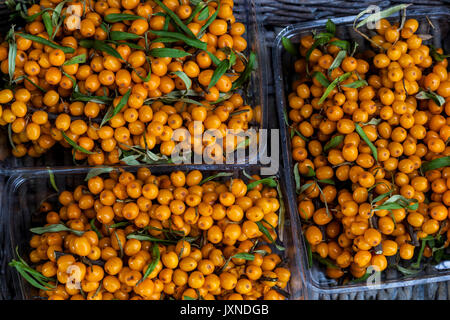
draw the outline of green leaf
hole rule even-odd
[[[54,190],[59,193],[59,190],[57,186],[55,181],[55,177],[53,172],[48,166],[47,168],[49,175],[50,182]]]
[[[445,99],[443,97],[432,91],[427,91],[421,90],[420,92],[415,95],[416,99],[424,100],[425,99],[430,99],[434,101],[437,105],[441,106],[445,103]]]
[[[85,63],[86,61],[86,54],[84,53],[80,55],[78,55],[63,63],[65,64],[62,64],[66,66],[69,65]]]
[[[22,263],[17,261],[13,259],[9,262],[8,266],[15,268],[18,273],[28,282],[33,286],[36,288],[41,289],[45,291],[47,291],[53,288],[54,288],[54,286],[44,282],[43,280],[38,278],[32,277],[36,275],[35,274],[31,272],[29,272],[28,268],[25,268]]]
[[[408,199],[400,195],[393,195],[382,204],[374,208],[374,211],[383,210],[389,210],[402,209],[402,208],[406,210],[417,210],[418,208],[418,203],[416,199]]]
[[[191,56],[191,54],[183,50],[176,49],[170,48],[154,48],[156,49],[151,49],[148,53],[149,56],[158,57],[180,58],[188,56]]]
[[[147,20],[145,18],[140,16],[128,14],[118,13],[113,13],[105,16],[104,20],[109,23],[112,23],[125,21],[129,21],[141,19]]]
[[[338,136],[334,136],[330,141],[328,141],[324,147],[323,151],[326,152],[331,149],[332,149],[336,147],[344,141],[344,136],[342,135],[336,135]]]
[[[176,40],[182,41],[188,45],[202,50],[206,50],[207,48],[207,44],[197,39],[193,39],[187,37],[181,33],[167,31],[163,31],[151,30],[150,33],[155,34],[155,35],[160,37],[178,39]]]
[[[214,54],[207,50],[204,51],[209,55],[209,56],[211,59],[213,64],[217,66],[221,63],[221,60],[217,58]]]
[[[155,243],[154,242],[152,249],[152,259],[143,276],[139,282],[137,283],[139,283],[146,279],[154,270],[158,264],[160,260],[160,253],[159,246]]]
[[[217,18],[220,8],[221,4],[218,0],[217,2],[218,6],[217,6],[216,10],[201,28],[198,34],[198,38],[201,38],[205,33],[210,24]]]
[[[109,173],[115,169],[116,168],[110,167],[95,167],[91,169],[90,169],[84,180],[85,181],[87,181],[92,178],[100,175],[105,173]]]
[[[7,37],[9,46],[8,53],[8,70],[10,81],[10,83],[12,83],[14,79],[15,67],[15,58],[10,58],[12,57],[16,57],[17,51],[17,45],[15,40],[14,25],[13,25],[8,33]]]
[[[21,16],[25,21],[30,22],[34,21],[37,17],[41,16],[45,12],[53,10],[52,8],[46,8],[44,9],[43,9],[39,12],[30,16],[26,15],[23,15]]]
[[[366,271],[366,272],[362,277],[358,278],[355,279],[350,281],[349,284],[361,283],[367,281],[368,278],[372,276],[373,276],[378,273],[380,274],[382,273],[378,271],[372,272]]]
[[[190,78],[182,71],[174,71],[173,74],[177,75],[184,83],[186,87],[187,91],[188,90],[191,88],[192,84],[192,82]]]
[[[395,266],[399,272],[400,271],[403,275],[410,276],[415,275],[421,272],[423,270],[415,270],[403,267],[397,264]]]
[[[136,239],[142,241],[149,241],[157,243],[174,244],[178,243],[177,242],[176,240],[171,240],[161,239],[147,235],[133,234],[129,234],[128,236],[127,234],[127,239]]]
[[[351,76],[353,74],[350,72],[348,72],[336,78],[327,88],[318,102],[319,105],[323,103],[324,101],[335,87],[341,82],[345,80]]]
[[[218,173],[210,176],[202,180],[199,184],[200,185],[202,185],[207,182],[215,179],[221,177],[228,177],[233,175],[235,173],[229,172],[220,172]]]
[[[216,68],[211,78],[208,88],[209,89],[215,85],[217,83],[221,76],[225,74],[228,69],[229,65],[229,61],[228,59],[224,59]]]
[[[111,106],[107,113],[105,115],[100,125],[100,128],[112,118],[119,113],[122,109],[127,103],[130,95],[131,95],[131,89],[129,89],[121,99],[117,105],[114,107],[112,104]]]
[[[275,187],[279,184],[277,182],[274,178],[276,177],[269,177],[258,180],[256,180],[252,182],[247,185],[247,190],[251,190],[258,185],[261,184],[274,188]]]
[[[53,11],[52,18],[52,24],[55,26],[57,26],[59,23],[61,19],[61,13],[64,6],[64,5],[69,1],[65,0],[59,3],[58,4]]]
[[[209,7],[207,6],[204,8],[203,8],[197,18],[198,21],[202,21],[206,20],[209,16]]]
[[[316,174],[312,167],[308,166],[308,172],[306,176],[309,177],[315,177],[316,175]]]
[[[294,166],[294,177],[296,188],[296,192],[297,194],[301,193],[299,192],[301,187],[301,183],[300,174],[298,168],[298,163],[299,165],[298,161]]]
[[[183,299],[186,300],[198,300],[189,296],[183,296]]]
[[[137,34],[119,31],[111,31],[110,34],[110,39],[116,41],[126,40],[130,40],[142,38],[142,36],[137,35]]]
[[[343,40],[337,40],[330,42],[329,45],[333,45],[345,50],[348,52],[349,52],[351,46],[350,42]]]
[[[196,38],[195,36],[189,28],[183,22],[178,16],[178,15],[171,10],[164,4],[161,1],[157,0],[153,0],[157,5],[161,7],[180,28],[183,32],[185,32],[188,36],[192,38]]]
[[[86,48],[94,48],[94,49],[99,51],[104,52],[119,59],[123,61],[124,60],[118,52],[113,48],[104,42],[105,41],[86,39],[84,39],[79,41],[79,45]]]
[[[248,80],[250,76],[252,71],[253,71],[256,60],[256,54],[252,51],[249,56],[248,62],[244,70],[236,81],[233,82],[232,89],[230,90],[233,90],[240,87]]]
[[[362,128],[358,123],[355,123],[355,127],[357,132],[360,136],[366,143],[372,151],[373,156],[376,161],[378,162],[377,149],[369,139]]]
[[[50,15],[48,11],[45,11],[42,15],[43,22],[47,33],[50,39],[54,38],[53,37],[53,26]]]
[[[411,267],[415,269],[419,269],[420,267],[421,262],[427,241],[431,240],[435,240],[434,239],[432,236],[428,236],[426,237],[421,239],[421,247],[416,262],[411,264]]]
[[[347,52],[346,50],[342,50],[340,51],[339,51],[332,63],[328,70],[328,74],[331,74],[332,71],[341,65],[342,61],[346,58],[347,54]]]
[[[12,135],[12,125],[10,122],[8,125],[8,136],[9,142],[11,146],[15,151],[16,149],[16,147],[13,140]]]
[[[422,172],[427,172],[427,171],[441,168],[450,166],[450,156],[446,156],[422,163],[421,168]]]
[[[94,152],[89,151],[84,148],[80,146],[66,135],[64,131],[61,130],[61,132],[65,140],[75,149],[81,152],[88,154],[94,154]]]
[[[33,233],[38,234],[51,233],[64,231],[68,231],[78,236],[82,236],[84,233],[84,231],[75,230],[68,227],[62,224],[54,224],[44,227],[40,227],[32,228],[29,230]]]
[[[360,22],[356,25],[356,28],[359,28],[368,23],[373,23],[382,19],[384,19],[399,11],[403,10],[411,5],[411,3],[409,4],[401,4],[387,9],[380,12],[376,12]],[[358,16],[356,20],[355,18],[355,22],[358,18]]]
[[[290,53],[290,54],[295,56],[298,55],[298,51],[296,47],[293,44],[290,39],[286,38],[287,37],[282,37],[282,44],[285,50]]]
[[[316,253],[313,253],[313,258],[319,262],[320,263],[330,268],[337,269],[339,269],[340,268],[336,265],[330,260],[326,258],[322,258],[321,256]]]
[[[109,104],[112,102],[112,98],[105,96],[93,96],[85,95],[81,93],[74,90],[74,91],[72,94],[72,100],[74,101],[93,102],[101,104]]]
[[[314,184],[315,183],[309,183],[302,185],[299,191],[299,194],[303,193],[304,191]]]
[[[95,225],[95,220],[96,220],[94,217],[92,220],[91,218],[90,224],[91,228],[97,235],[100,240],[103,237],[101,233]]]
[[[27,75],[23,75],[15,79],[15,82],[17,82],[23,79],[24,79],[40,90],[45,93],[48,91],[44,89],[31,80]]]
[[[24,33],[21,33],[18,35],[24,38],[41,44],[51,47],[55,49],[59,49],[63,51],[65,53],[73,53],[76,51],[73,49],[74,48],[61,46],[50,41],[46,39],[39,36],[32,35]]]
[[[437,52],[436,48],[432,45],[430,45],[430,55],[432,56],[434,60],[440,62],[444,60],[445,59],[450,57],[450,54],[441,54]]]
[[[366,80],[357,80],[351,83],[342,85],[344,87],[353,88],[357,88],[365,86],[369,85],[368,84]]]
[[[236,253],[238,254],[234,254],[231,258],[242,259],[250,261],[253,261],[255,257],[254,254],[248,253]]]
[[[321,179],[316,181],[319,183],[323,183],[326,184],[335,185],[335,182],[331,179]]]
[[[315,71],[312,75],[312,77],[316,79],[322,86],[326,88],[327,87],[331,84],[330,83],[326,76],[321,72],[317,71]]]
[[[256,224],[257,224],[260,231],[268,238],[269,242],[274,243],[274,240],[271,235],[267,229],[262,223],[261,221],[257,221]]]
[[[326,23],[326,30],[327,32],[332,34],[334,35],[336,31],[336,26],[333,22],[332,20],[328,19]]]
[[[134,43],[127,42],[123,41],[119,42],[115,41],[109,41],[116,44],[117,45],[126,45],[133,49],[139,50],[143,50],[144,52],[145,48]]]

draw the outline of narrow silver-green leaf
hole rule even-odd
[[[364,131],[361,126],[357,123],[355,123],[355,127],[357,132],[360,136],[366,143],[369,147],[371,150],[374,158],[378,163],[377,149],[369,139]]]
[[[420,92],[415,95],[416,99],[420,99],[421,100],[426,99],[430,99],[434,101],[437,105],[441,106],[445,103],[445,99],[443,97],[432,91],[427,91],[421,90]]]
[[[143,19],[145,20],[145,18],[140,16],[128,14],[120,13],[113,13],[105,16],[105,18],[104,18],[106,22],[111,23],[126,21],[130,21],[134,20]]]
[[[328,19],[326,23],[326,30],[327,32],[332,34],[334,35],[336,31],[336,26],[332,20]]]
[[[62,134],[64,138],[72,147],[78,151],[82,152],[83,153],[90,154],[94,154],[94,152],[89,151],[84,148],[80,146],[66,135],[64,131],[61,131]]]
[[[120,60],[124,60],[121,56],[115,49],[104,42],[99,40],[84,39],[79,42],[80,47],[81,46],[87,48],[94,48],[94,49],[99,51],[104,52],[119,59]]]
[[[198,38],[201,38],[205,33],[207,29],[211,24],[217,17],[220,10],[221,4],[218,0],[217,3],[218,5],[215,12],[211,15],[206,22],[201,28],[198,35]]]
[[[426,172],[427,171],[441,168],[446,167],[450,167],[450,156],[446,156],[422,163],[421,168],[422,172]]]
[[[328,141],[324,147],[323,151],[326,152],[331,149],[332,149],[336,147],[345,140],[343,135],[338,135],[334,137],[329,141]]]
[[[127,104],[129,97],[131,94],[131,89],[129,89],[121,99],[117,105],[115,107],[111,106],[111,107],[105,115],[101,123],[100,127],[101,127],[107,122],[121,111],[123,107]]]
[[[357,80],[351,83],[342,85],[343,87],[354,88],[359,88],[365,86],[369,85],[368,84],[366,80]]]
[[[130,40],[142,38],[142,36],[137,35],[137,34],[119,31],[111,31],[110,34],[110,39],[116,41],[126,40]]]
[[[145,272],[142,278],[139,282],[141,282],[147,278],[154,270],[158,264],[160,260],[160,253],[159,246],[155,243],[154,242],[152,249],[152,259]]]
[[[84,53],[80,55],[78,55],[72,58],[65,62],[64,63],[63,65],[67,66],[68,65],[78,64],[85,63],[86,61],[86,54]]]
[[[323,87],[327,88],[330,84],[329,80],[327,78],[322,72],[317,71],[312,74],[312,77],[316,79]]]
[[[192,82],[190,78],[182,71],[174,71],[173,73],[177,75],[184,83],[186,87],[187,91],[188,90],[191,88],[192,84]]]
[[[228,69],[229,65],[229,61],[228,59],[224,59],[215,69],[210,81],[208,88],[209,89],[215,85],[218,81],[220,78],[220,77],[224,75]]]
[[[180,58],[188,56],[191,56],[191,54],[183,50],[176,49],[170,48],[154,48],[156,49],[151,49],[148,53],[149,56],[165,58],[164,57],[176,58]]]
[[[347,51],[345,50],[340,50],[336,56],[328,70],[328,74],[331,74],[332,71],[341,65],[342,61],[346,58],[347,54]]]
[[[229,172],[219,172],[219,173],[212,175],[202,180],[199,184],[200,185],[202,185],[207,182],[215,179],[221,177],[228,177],[233,175],[235,173]]]
[[[59,193],[59,190],[57,186],[55,181],[55,177],[53,172],[48,166],[47,168],[49,175],[50,182],[54,190]]]
[[[368,23],[373,23],[382,19],[384,19],[399,11],[403,10],[411,5],[411,3],[409,4],[401,4],[384,10],[380,12],[377,12],[364,19],[356,25],[356,28],[359,28]]]
[[[25,33],[21,33],[18,35],[26,39],[42,44],[53,48],[62,50],[65,53],[74,53],[75,49],[68,47],[61,46],[39,36],[32,35]]]
[[[298,55],[298,51],[296,47],[293,44],[290,39],[286,38],[287,37],[282,37],[282,44],[285,50],[290,53],[290,54],[295,56]]]
[[[50,39],[52,39],[53,31],[53,26],[52,21],[50,15],[48,11],[45,11],[42,15],[42,19],[47,33]]]
[[[327,88],[318,102],[319,105],[323,103],[324,101],[335,87],[341,82],[345,80],[350,77],[352,73],[350,72],[348,72],[336,78]]]
[[[115,169],[112,167],[95,167],[91,169],[90,170],[83,181],[87,181],[92,178],[100,175],[105,173],[109,173]]]
[[[254,69],[256,61],[256,54],[252,51],[249,56],[248,62],[244,70],[236,81],[233,82],[232,89],[230,90],[233,90],[242,86],[249,78],[251,74]]]
[[[51,225],[44,227],[40,227],[32,228],[29,230],[33,233],[38,234],[51,233],[64,231],[68,231],[75,234],[75,235],[82,236],[84,233],[84,231],[76,230],[70,228],[62,224],[51,224]]]
[[[178,15],[168,8],[165,4],[158,0],[152,0],[165,11],[175,23],[175,24],[179,26],[182,31],[186,33],[189,37],[193,38],[197,38],[195,36],[189,28],[183,22],[178,16]]]
[[[148,31],[160,37],[177,39],[184,42],[188,45],[202,50],[206,50],[207,48],[207,44],[197,39],[193,39],[186,36],[181,33],[175,32],[155,30]]]

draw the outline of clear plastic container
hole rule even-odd
[[[262,22],[257,14],[256,5],[257,0],[241,0],[235,2],[234,13],[236,20],[242,23],[246,26],[246,31],[243,35],[247,42],[247,47],[246,51],[247,55],[252,51],[256,53],[257,59],[254,72],[252,73],[248,87],[241,94],[246,97],[246,101],[251,107],[261,106],[261,123],[253,123],[252,127],[256,130],[268,128],[268,92],[267,85],[268,81],[267,76],[269,66],[264,62],[268,59]],[[15,168],[57,166],[61,167],[74,165],[72,158],[71,149],[67,149],[57,144],[39,158],[32,158],[28,156],[21,158],[16,158],[11,155],[11,146],[8,137],[7,127],[0,127],[0,173],[6,174],[11,170]],[[252,164],[257,164],[259,160],[257,155],[244,158],[239,165]],[[259,151],[264,152],[267,148],[267,144],[261,144]],[[213,170],[215,165],[212,164],[207,167]],[[230,168],[230,169],[236,166],[224,164]],[[7,8],[0,7],[1,11]],[[159,164],[155,166],[167,166]],[[186,167],[182,163],[181,167]]]
[[[3,299],[32,299],[37,296],[37,290],[28,284],[8,263],[11,259],[16,258],[15,249],[17,247],[22,258],[27,261],[30,250],[29,244],[32,234],[28,229],[45,224],[45,214],[40,214],[38,210],[41,203],[45,198],[48,202],[57,201],[57,194],[50,183],[48,170],[32,169],[34,170],[19,170],[12,174],[4,188],[1,200],[1,226],[3,231],[0,238],[0,243],[2,250],[0,257],[0,290]],[[298,246],[291,235],[296,234],[296,223],[291,223],[288,214],[282,228],[282,243],[285,248],[283,262],[291,272],[291,279],[286,290],[290,293],[289,299],[303,299],[303,287]],[[52,170],[55,178],[55,182],[60,192],[64,190],[74,190],[77,185],[84,184],[84,179],[90,168],[74,168],[72,169],[56,169]],[[166,169],[151,168],[152,173],[157,175],[171,173]],[[244,178],[241,171],[234,171],[234,178]],[[217,172],[204,170],[202,175],[206,177]],[[286,199],[286,188],[281,184],[283,199]],[[136,172],[137,167],[129,167],[127,171]],[[247,174],[258,173],[257,171],[246,170]]]
[[[291,221],[297,221],[299,230],[301,230],[301,222],[298,213],[295,190],[295,184],[293,171],[294,163],[291,152],[291,143],[287,126],[284,119],[284,111],[288,111],[287,97],[291,90],[291,85],[294,80],[295,74],[292,70],[295,58],[284,50],[282,43],[282,36],[290,39],[294,45],[299,43],[301,36],[311,34],[312,30],[324,31],[327,19],[296,24],[285,28],[277,36],[273,49],[274,80],[276,87],[276,97],[282,147],[283,164],[282,169],[287,178],[285,182],[288,190],[287,199],[289,206],[288,211],[291,215]],[[394,269],[389,269],[384,272],[378,285],[369,285],[365,282],[342,285],[336,281],[326,277],[324,272],[325,268],[314,261],[312,268],[307,268],[308,264],[307,252],[304,238],[301,234],[299,240],[303,270],[307,285],[307,291],[311,290],[317,293],[329,294],[391,288],[450,280],[450,261],[443,262],[436,266],[428,268],[422,272],[413,276],[406,277]],[[423,43],[432,44],[436,47],[442,47],[446,53],[450,51],[450,36],[449,25],[450,11],[448,7],[437,7],[432,10],[414,10],[414,6],[407,9],[407,18],[416,18],[420,24],[417,34],[431,34],[433,38]],[[337,36],[344,40],[354,40],[358,42],[360,49],[368,46],[367,42],[361,36],[354,32],[352,27],[355,16],[332,18],[337,27],[336,32]],[[398,21],[398,16],[387,19]],[[427,18],[431,21],[433,27],[427,22]],[[361,31],[367,31],[363,27]]]

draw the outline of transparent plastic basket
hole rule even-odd
[[[255,70],[252,74],[247,88],[241,92],[247,103],[252,107],[261,106],[261,118],[260,122],[254,122],[251,126],[256,130],[268,128],[269,115],[268,114],[268,82],[267,75],[270,71],[267,62],[267,51],[261,18],[257,13],[257,0],[239,0],[235,2],[234,13],[236,20],[242,23],[246,26],[246,31],[243,36],[247,42],[247,46],[246,53],[255,52],[257,57],[255,66]],[[39,158],[32,158],[28,156],[21,158],[16,158],[11,155],[11,146],[8,137],[7,127],[0,127],[0,174],[8,174],[8,171],[17,168],[56,166],[61,167],[74,165],[72,158],[71,149],[65,148],[57,144]],[[259,163],[259,154],[263,153],[268,147],[265,142],[261,142],[258,154],[247,155],[238,165],[254,165]],[[207,168],[214,169],[215,164],[207,164]],[[231,169],[236,165],[223,163]],[[171,166],[166,164],[156,164],[152,166]],[[8,10],[3,5],[0,10]],[[180,167],[184,168],[187,165],[181,164]],[[0,82],[0,90],[2,86]]]
[[[0,284],[0,292],[3,299],[34,299],[37,295],[37,290],[28,284],[13,268],[8,266],[8,262],[15,257],[15,248],[18,248],[20,256],[27,261],[30,250],[29,244],[32,234],[29,228],[45,225],[45,214],[39,213],[38,209],[41,203],[45,199],[50,202],[57,201],[56,193],[49,181],[49,174],[47,170],[32,169],[34,170],[19,170],[12,175],[5,186],[3,186],[1,201],[1,227],[2,232],[0,236],[1,247]],[[296,300],[304,298],[302,277],[299,264],[300,260],[298,246],[291,236],[297,232],[291,228],[296,228],[296,223],[292,224],[287,215],[284,223],[281,227],[283,236],[280,240],[286,249],[282,252],[283,262],[291,273],[291,279],[286,290],[290,293],[290,299]],[[85,183],[84,179],[90,168],[73,168],[71,169],[53,169],[55,182],[60,192],[64,190],[73,191],[76,186]],[[152,174],[158,175],[171,173],[166,169],[152,168]],[[233,178],[243,178],[246,182],[242,171],[234,172]],[[217,171],[202,170],[204,178],[213,174]],[[281,183],[282,197],[286,199],[286,187]],[[136,172],[137,167],[129,167],[126,171]],[[251,174],[259,172],[248,170],[246,172]],[[230,177],[221,179],[230,179]]]
[[[286,52],[282,44],[282,36],[290,39],[294,45],[299,44],[301,36],[311,34],[312,30],[324,31],[327,19],[319,20],[296,24],[285,28],[277,35],[274,45],[272,54],[274,70],[274,81],[276,86],[277,110],[279,120],[283,163],[282,169],[287,178],[285,182],[288,192],[288,203],[292,221],[297,221],[299,230],[301,230],[301,222],[298,213],[295,190],[295,184],[293,171],[294,163],[291,151],[291,143],[287,126],[285,122],[285,114],[288,110],[287,96],[292,91],[291,85],[295,78],[293,67],[296,58]],[[324,294],[343,293],[400,287],[450,280],[450,261],[445,261],[433,267],[429,267],[422,272],[413,276],[404,276],[396,270],[390,269],[383,272],[380,281],[368,283],[364,282],[343,285],[325,276],[325,268],[314,261],[312,268],[308,268],[307,250],[304,238],[301,234],[299,239],[303,271],[306,281],[307,291]],[[416,18],[420,24],[417,34],[429,34],[433,36],[431,40],[423,41],[427,44],[432,44],[437,48],[442,47],[446,53],[450,51],[450,28],[448,22],[450,18],[450,7],[436,7],[432,9],[416,9],[412,6],[407,9],[407,18]],[[342,40],[354,40],[358,42],[360,50],[368,47],[368,42],[355,32],[352,27],[355,16],[331,18],[336,25],[336,35]],[[393,21],[398,21],[398,17],[393,16],[387,19]],[[360,31],[367,32],[364,26]],[[429,24],[428,19],[433,25]]]

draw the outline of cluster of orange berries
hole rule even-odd
[[[243,97],[232,86],[246,67],[243,52],[248,47],[244,38],[245,26],[235,20],[233,13],[233,0],[203,2],[204,10],[194,13],[196,7],[190,1],[163,0],[159,5],[154,1],[123,0],[77,1],[65,2],[60,13],[61,26],[53,26],[54,34],[49,35],[41,13],[49,13],[51,18],[58,13],[54,9],[61,4],[61,0],[42,0],[28,9],[27,15],[35,18],[25,25],[24,29],[13,33],[16,50],[13,82],[18,85],[12,90],[7,89],[0,91],[0,125],[10,125],[14,147],[12,152],[15,157],[29,156],[38,157],[58,142],[69,148],[68,138],[82,148],[73,149],[76,161],[86,159],[89,165],[119,164],[120,149],[129,150],[128,146],[141,146],[168,156],[175,149],[174,131],[181,128],[193,135],[195,121],[199,121],[198,130],[218,130],[225,138],[227,129],[246,130],[251,122],[260,121],[261,110],[245,104]],[[7,76],[11,63],[7,53],[11,44],[6,38],[0,45],[0,70]],[[217,64],[230,59],[230,68],[210,86]],[[177,25],[167,12],[175,14],[192,34],[194,39],[177,32]],[[109,23],[106,16],[122,14],[132,18]],[[109,108],[116,108],[121,102],[125,102],[118,113],[107,119],[105,114]],[[50,46],[25,37],[25,33],[51,42],[59,47]],[[126,40],[111,41],[112,32],[128,35]],[[101,47],[82,46],[83,41],[96,41]],[[163,49],[174,50],[169,53],[152,56],[152,52]],[[205,51],[189,44],[196,41],[204,45]],[[72,58],[85,56],[81,63],[71,63]],[[203,149],[216,141],[202,141]],[[169,57],[174,51],[182,56],[175,58]],[[193,140],[184,139],[179,140],[193,145]],[[166,32],[165,36],[156,35],[155,32]],[[237,145],[230,138],[229,144]],[[205,9],[207,14],[200,18]]]
[[[444,246],[448,247],[450,240],[449,222],[450,210],[450,168],[448,164],[422,172],[422,164],[439,158],[448,159],[450,151],[450,83],[447,58],[434,58],[443,54],[442,49],[429,48],[416,33],[419,26],[417,19],[407,19],[402,29],[383,18],[377,25],[376,34],[371,39],[372,48],[352,55],[348,52],[336,68],[330,69],[341,48],[336,45],[341,40],[333,36],[326,45],[311,48],[316,40],[310,35],[301,37],[299,50],[301,57],[295,63],[295,70],[300,79],[294,81],[288,98],[290,127],[296,133],[292,139],[292,156],[304,187],[298,197],[298,211],[303,221],[304,234],[312,252],[325,259],[330,259],[337,268],[327,267],[326,274],[332,278],[341,278],[348,271],[355,279],[364,276],[369,265],[382,272],[388,267],[387,257],[399,255],[403,262],[411,261],[420,248],[420,240],[429,236],[446,238]],[[343,80],[321,101],[327,87],[321,77],[330,83],[339,77]],[[425,99],[417,95],[421,89],[437,99]],[[427,244],[423,254],[426,258],[432,256],[432,248]],[[399,204],[389,208],[386,201]],[[341,76],[350,72],[347,78]]]
[[[64,191],[59,194],[59,209],[47,201],[42,204],[40,211],[46,214],[46,227],[53,227],[62,223],[72,231],[43,232],[30,239],[31,252],[28,257],[39,273],[48,278],[57,278],[57,282],[50,280],[48,290],[40,290],[38,295],[52,299],[89,299],[93,300],[110,299],[142,299],[159,300],[164,298],[187,299],[227,299],[231,300],[286,299],[279,291],[285,289],[290,279],[290,271],[281,265],[283,259],[261,240],[268,243],[267,236],[260,231],[258,224],[264,225],[273,239],[277,237],[278,214],[279,204],[276,190],[259,184],[250,190],[242,179],[230,179],[224,182],[208,181],[201,184],[203,176],[197,169],[188,173],[176,171],[168,175],[155,176],[146,168],[140,168],[136,174],[125,171],[112,171],[106,179],[96,176],[89,179],[86,185],[80,185],[73,191]]]

